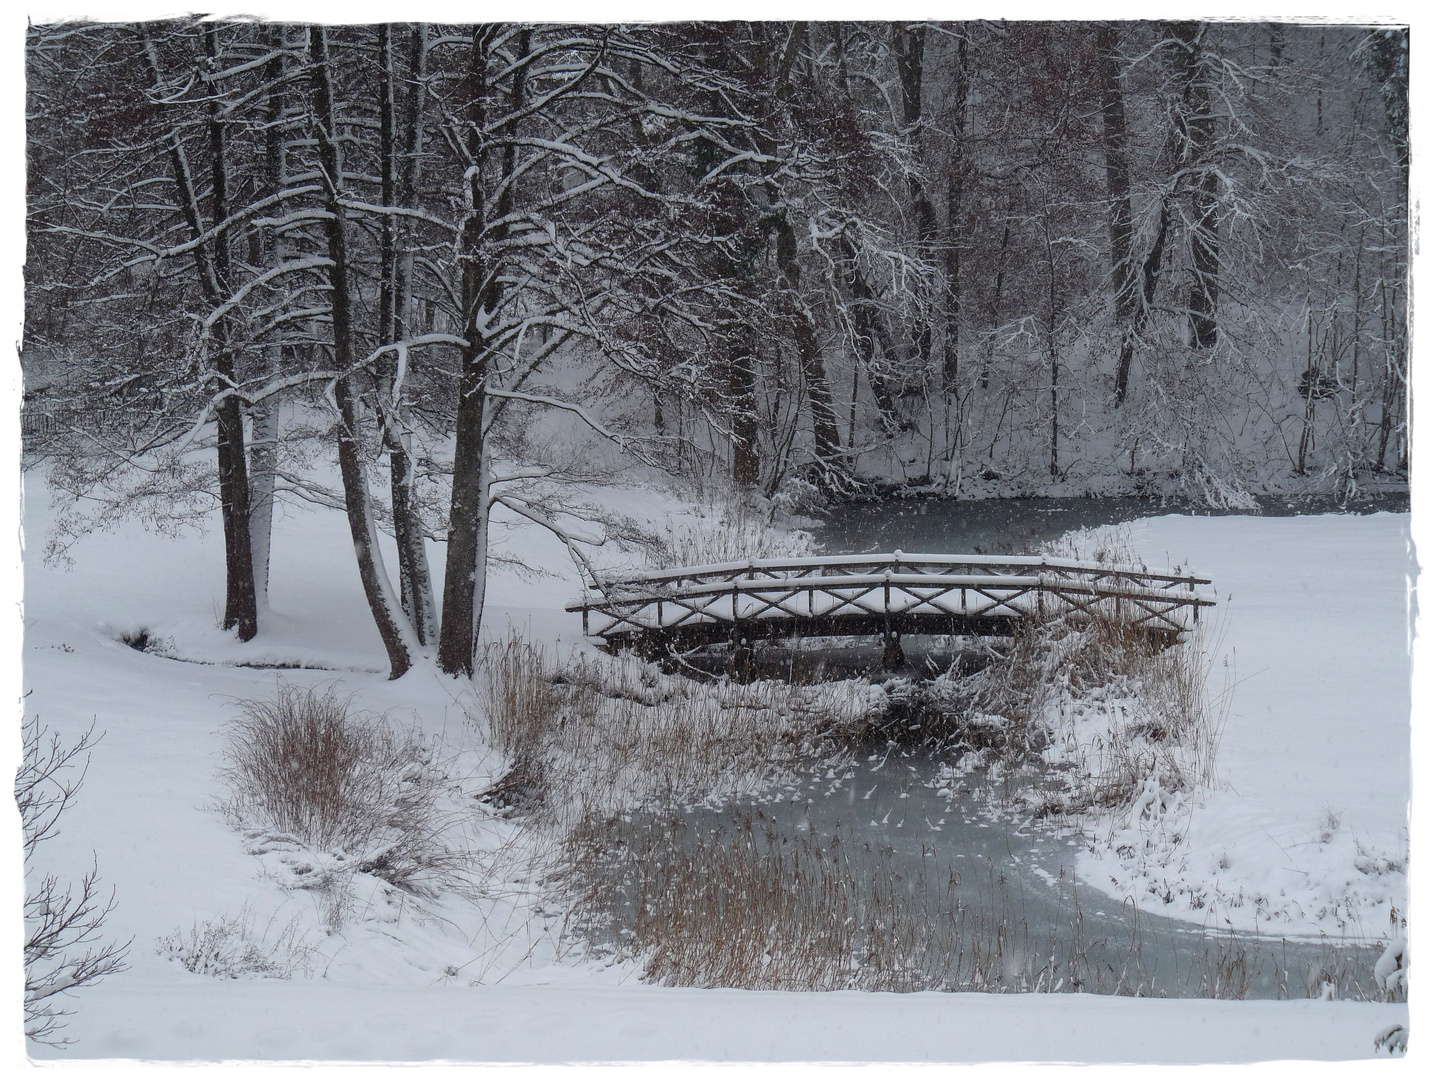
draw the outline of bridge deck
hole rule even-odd
[[[603,582],[584,599],[566,608],[583,616],[584,634],[602,638],[605,646],[654,654],[723,642],[741,643],[791,636],[878,636],[890,643],[907,634],[1010,635],[1018,625],[1055,618],[1108,619],[1164,645],[1180,638],[1198,618],[1199,608],[1215,603],[1200,592],[1209,579],[1124,566],[1036,556],[914,555],[897,553],[766,560],[656,571]]]

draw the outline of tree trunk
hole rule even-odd
[[[947,232],[945,248],[946,307],[943,365],[943,383],[947,393],[958,392],[960,325],[962,303],[960,249],[962,230],[961,224],[965,167],[965,133],[969,91],[968,66],[968,35],[962,30],[957,46],[956,78],[953,96],[952,147],[948,169],[947,200]]]
[[[391,502],[399,568],[400,598],[420,643],[427,647],[437,642],[437,615],[424,541],[424,530],[414,497],[410,439],[396,352],[385,356],[378,388],[378,405],[389,462]],[[379,28],[380,98],[380,138],[382,146],[382,197],[385,206],[414,207],[420,178],[425,91],[422,84],[426,66],[426,26],[414,27],[410,57],[412,74],[419,85],[414,88],[405,120],[407,138],[401,148],[397,131],[397,75],[393,25],[386,24]],[[380,344],[392,344],[407,338],[410,319],[412,250],[407,220],[385,214],[381,237]],[[400,168],[400,151],[406,162]]]
[[[334,396],[339,411],[338,454],[348,520],[363,589],[390,662],[390,678],[397,679],[409,669],[422,650],[393,590],[382,561],[377,523],[371,504],[367,479],[359,448],[360,404],[355,386],[352,316],[346,243],[346,212],[340,200],[343,182],[325,27],[310,27],[315,132],[324,187],[327,217],[324,223],[331,268],[331,299],[334,365],[344,375],[335,381]]]
[[[1212,348],[1218,339],[1216,314],[1219,282],[1218,175],[1207,165],[1215,129],[1215,118],[1212,114],[1208,66],[1203,57],[1205,24],[1176,23],[1175,35],[1183,48],[1181,57],[1185,87],[1186,168],[1197,171],[1199,178],[1192,195],[1193,225],[1191,236],[1193,272],[1188,304],[1192,348],[1203,349]]]
[[[807,387],[814,442],[813,450],[815,482],[821,490],[829,490],[838,485],[843,471],[841,460],[842,450],[829,386],[815,331],[813,318],[800,293],[800,271],[797,257],[795,229],[784,216],[777,226],[776,252],[779,286],[782,292],[781,305],[791,325],[801,371]]]
[[[438,657],[441,669],[450,674],[473,674],[485,589],[490,480],[486,454],[487,388],[491,357],[486,335],[487,323],[501,305],[504,288],[496,265],[492,265],[485,242],[485,132],[489,94],[488,53],[497,29],[491,26],[474,28],[465,89],[468,165],[466,196],[470,203],[460,238],[463,335],[467,343],[462,349],[444,593]],[[505,185],[494,212],[499,219],[510,211],[515,195],[515,147],[505,148],[504,175],[514,181]],[[514,78],[511,109],[519,109],[523,94],[521,68]],[[519,35],[519,52],[524,55],[530,46],[530,33]]]
[[[262,613],[269,609],[268,588],[269,584],[277,444],[280,432],[279,401],[270,398],[250,407],[251,439],[249,444],[251,501],[250,514],[250,534],[257,609]],[[269,28],[269,46],[276,54],[266,66],[264,75],[267,98],[265,140],[265,163],[268,194],[273,195],[283,188],[285,169],[284,119],[285,99],[284,94],[286,27],[276,24]],[[287,257],[285,241],[265,230],[263,254],[266,265],[274,269]],[[283,367],[282,345],[271,345],[266,349],[270,374],[278,374]]]
[[[1097,49],[1100,65],[1111,275],[1114,294],[1115,322],[1120,341],[1120,351],[1115,384],[1115,405],[1122,405],[1126,397],[1135,341],[1136,284],[1132,262],[1132,203],[1124,102],[1119,61],[1119,35],[1114,23],[1101,23],[1097,33]]]
[[[864,364],[876,403],[878,415],[882,428],[887,435],[892,435],[902,429],[894,387],[890,378],[881,368],[882,362],[889,363],[895,359],[894,343],[888,330],[875,307],[875,297],[860,270],[854,246],[848,237],[841,238],[841,249],[848,268],[847,284],[851,295],[851,314],[857,357],[857,367]],[[853,429],[849,441],[854,447],[855,437]],[[876,357],[879,343],[881,358]]]
[[[1049,390],[1050,408],[1049,469],[1051,477],[1058,479],[1060,475],[1058,462],[1059,442],[1058,393],[1059,369],[1059,358],[1056,331],[1056,321],[1058,316],[1057,297],[1057,270],[1050,224],[1050,207],[1047,200],[1044,209],[1043,219],[1045,240],[1047,250],[1048,282],[1047,348],[1050,380]]]
[[[258,622],[250,531],[250,496],[244,446],[243,419],[239,399],[230,395],[216,407],[217,446],[216,450],[222,519],[225,542],[226,596],[222,628],[235,629],[241,641],[249,641],[257,634]],[[221,233],[208,244],[195,243],[194,258],[201,290],[210,306],[217,309],[228,295],[229,258],[227,236]],[[211,101],[206,125],[211,154],[212,218],[215,223],[227,218],[227,147],[218,98]],[[169,158],[191,242],[198,241],[204,232],[198,197],[177,127],[170,136]],[[233,347],[228,319],[221,315],[212,326],[214,373],[227,385],[236,385]],[[157,53],[146,31],[140,31],[143,50],[156,86],[162,85]],[[209,66],[216,66],[218,53],[217,31],[211,27],[204,30],[204,45]]]
[[[248,641],[257,634],[258,621],[250,531],[250,499],[241,401],[230,395],[216,410],[218,424],[217,453],[227,564],[224,628],[236,628],[240,640]],[[215,96],[210,98],[208,128],[211,156],[212,220],[217,224],[229,217],[227,140],[219,99]],[[213,239],[214,273],[221,300],[229,293],[231,278],[228,233],[222,231]],[[235,358],[232,337],[227,327],[218,337],[214,371],[225,384],[237,386]],[[218,29],[212,25],[205,27],[204,42],[210,69],[217,69],[219,56]]]
[[[732,440],[733,444],[732,479],[738,485],[756,485],[760,478],[760,455],[757,443],[759,433],[755,391],[755,361],[752,336],[743,328],[733,327],[731,333],[731,341],[729,347],[729,388],[732,404]]]
[[[922,180],[924,152],[922,97],[923,93],[923,70],[926,30],[919,25],[908,25],[898,32],[896,53],[906,140],[912,160],[907,178],[908,193],[916,227],[916,251],[923,262],[932,262],[937,235],[936,216]],[[915,366],[923,366],[932,357],[933,323],[924,295],[917,297],[917,315],[910,337],[910,359]]]
[[[960,339],[962,310],[961,247],[963,231],[962,222],[966,160],[965,145],[966,116],[969,94],[968,54],[969,34],[962,28],[958,39],[951,134],[952,146],[948,164],[945,253],[945,300],[942,372],[945,406],[945,440],[948,446],[947,484],[954,484],[958,491],[961,481],[964,437],[963,426],[964,403],[960,391]],[[949,430],[952,409],[954,413],[954,431]]]

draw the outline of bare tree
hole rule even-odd
[[[28,1039],[60,1047],[70,1042],[60,1034],[69,1011],[63,1006],[73,992],[126,969],[124,959],[130,944],[103,940],[102,926],[116,904],[113,891],[104,896],[95,868],[84,875],[78,885],[68,884],[49,872],[36,877],[41,846],[60,835],[60,820],[83,785],[92,747],[100,740],[92,727],[67,747],[58,735],[43,728],[38,716],[30,716],[23,725],[23,753],[15,784],[15,797],[21,819],[27,886],[25,901],[25,1031]]]

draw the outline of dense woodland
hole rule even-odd
[[[51,554],[78,532],[134,515],[167,527],[222,509],[228,583],[224,622],[246,640],[263,626],[274,499],[303,497],[347,512],[364,589],[396,676],[427,655],[451,673],[471,672],[495,510],[551,528],[580,560],[626,527],[573,497],[624,463],[807,507],[892,484],[973,497],[1037,492],[1159,494],[1236,507],[1263,490],[1358,494],[1407,480],[1408,33],[1390,28],[1199,23],[770,23],[332,27],[187,21],[143,24],[33,26],[28,33],[28,252],[24,363],[26,452],[74,502]],[[446,541],[442,596],[436,596],[423,539]],[[397,566],[385,566],[378,538],[396,538]]]

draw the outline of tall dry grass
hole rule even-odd
[[[684,566],[702,566],[769,558],[801,557],[817,553],[813,537],[808,532],[775,527],[766,512],[745,502],[731,499],[715,516],[668,527],[651,554],[653,565],[659,567]]]
[[[1164,793],[1190,793],[1216,784],[1218,750],[1227,718],[1233,686],[1233,668],[1227,661],[1217,670],[1209,637],[1199,629],[1182,642],[1160,651],[1127,639],[1120,628],[1097,623],[1069,632],[1054,651],[1059,656],[1038,707],[1050,740],[1044,758],[1060,767],[1064,791],[1040,793],[1045,813],[1079,813],[1122,810],[1131,806],[1153,782]],[[1214,687],[1216,671],[1223,671],[1222,687]]]
[[[1035,942],[1026,924],[1009,916],[1008,906],[966,902],[956,873],[935,861],[912,874],[895,859],[891,849],[837,835],[789,834],[758,813],[739,815],[730,834],[693,829],[682,817],[589,819],[571,833],[568,880],[576,896],[572,923],[594,938],[610,942],[617,955],[640,962],[644,979],[664,985],[807,991],[850,989],[875,991],[1063,989],[1063,968],[1080,960],[1060,953],[1058,941]]]
[[[1031,927],[1019,887],[993,865],[963,881],[951,862],[923,854],[918,864],[838,828],[834,833],[793,832],[757,811],[730,813],[717,828],[707,819],[670,814],[591,816],[569,833],[563,882],[570,898],[569,927],[613,958],[637,963],[644,980],[664,985],[796,991],[866,990],[875,991],[1081,992],[1114,995],[1244,999],[1261,983],[1263,993],[1278,998],[1331,996],[1356,1000],[1382,1000],[1382,992],[1370,974],[1375,949],[1322,946],[1316,955],[1217,931],[1190,939],[1184,930],[1151,929],[1133,905],[1125,930],[1092,929],[1073,878],[1058,881],[1061,912],[1053,923]]]
[[[442,874],[461,865],[461,854],[449,851],[442,837],[449,822],[437,807],[447,781],[437,763],[435,747],[414,732],[397,730],[384,718],[356,714],[349,699],[333,691],[280,684],[273,699],[248,699],[238,702],[239,715],[228,732],[225,776],[232,793],[226,808],[237,821],[267,826],[315,850],[335,850],[354,857],[356,869],[379,876],[395,885],[412,886],[419,877]]]
[[[546,814],[555,821],[572,822],[589,813],[613,813],[638,807],[670,806],[757,791],[800,764],[846,752],[860,743],[881,701],[865,683],[847,682],[797,686],[770,679],[749,683],[697,681],[663,673],[656,666],[628,657],[612,659],[578,656],[561,665],[541,648],[513,634],[485,649],[479,664],[481,715],[472,719],[510,762],[509,771],[489,795],[496,802]]]

